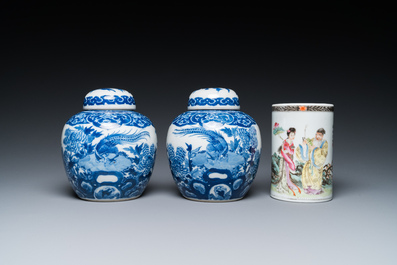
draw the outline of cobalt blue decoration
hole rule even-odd
[[[224,106],[235,106],[239,105],[239,101],[238,98],[214,98],[209,98],[195,97],[197,98],[193,98],[189,99],[189,103],[188,101],[189,106],[203,106],[207,105],[211,106],[215,106],[219,105]]]
[[[134,199],[140,196],[148,184],[154,165],[157,146],[157,138],[155,130],[150,120],[142,114],[135,112],[135,100],[128,91],[112,88],[110,89],[99,89],[89,92],[84,101],[84,111],[75,115],[68,120],[64,127],[62,135],[62,150],[65,169],[69,180],[76,194],[83,199],[97,201],[113,201]]]
[[[261,140],[259,128],[253,118],[239,110],[240,106],[237,94],[232,89],[218,88],[206,88],[194,91],[190,96],[188,103],[188,111],[178,116],[172,123],[169,129],[167,139],[167,152],[173,177],[182,195],[186,198],[199,201],[231,201],[242,199],[248,191],[255,177],[259,164],[261,149]]]

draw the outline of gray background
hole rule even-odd
[[[15,3],[5,2],[1,7],[0,66],[1,107],[0,134],[0,264],[115,264],[119,262],[133,264],[265,264],[394,264],[397,233],[395,152],[396,112],[395,108],[396,66],[395,17],[383,10],[344,5],[318,9],[315,13],[296,8],[266,9],[237,7],[231,11],[212,6],[204,12],[197,6],[169,5],[166,10],[156,6],[125,6],[114,4],[97,4],[90,6],[63,4],[46,5],[24,1]],[[73,115],[81,111],[84,96],[91,90],[103,87],[116,87],[130,90],[137,103],[137,111],[149,117],[156,127],[159,141],[156,165],[147,189],[139,199],[114,203],[97,203],[82,201],[75,196],[67,180],[61,159],[60,140],[63,125]],[[194,90],[203,87],[229,87],[238,93],[243,111],[252,116],[261,128],[263,147],[259,171],[251,189],[243,200],[231,203],[202,203],[185,200],[180,196],[169,170],[165,149],[165,140],[168,126],[177,115],[185,111],[189,94]],[[334,198],[331,202],[315,204],[288,203],[269,198],[270,176],[271,103],[310,102],[335,104],[334,149]]]

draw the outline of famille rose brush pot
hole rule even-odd
[[[167,138],[167,152],[173,177],[181,193],[185,198],[198,201],[222,202],[242,199],[248,191],[253,181],[258,168],[261,151],[261,140],[259,128],[253,118],[240,111],[239,98],[233,90],[225,88],[204,88],[195,91],[190,95],[188,103],[188,111],[178,116],[169,127]]]
[[[64,126],[62,134],[62,151],[65,169],[69,180],[76,194],[82,199],[93,201],[118,201],[134,199],[140,196],[148,184],[154,165],[157,146],[157,138],[154,126],[148,118],[141,114],[134,111],[136,107],[134,98],[128,91],[114,88],[105,88],[91,91],[85,97],[83,111],[70,118]]]
[[[276,104],[272,105],[272,167],[271,190],[270,194],[273,198],[286,201],[305,202],[320,202],[332,200],[333,167],[332,161],[333,147],[333,133],[334,105],[330,104],[302,103],[292,103],[290,104]]]

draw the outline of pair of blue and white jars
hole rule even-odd
[[[250,116],[240,111],[239,98],[233,90],[222,88],[206,88],[194,91],[189,98],[188,111],[178,116],[172,123],[169,129],[167,139],[167,152],[173,177],[182,195],[188,199],[200,201],[232,201],[242,199],[248,191],[255,177],[259,164],[261,149],[261,139],[258,125]],[[153,169],[157,145],[157,138],[155,129],[148,118],[134,111],[135,101],[132,95],[123,89],[97,89],[87,94],[84,103],[84,111],[72,117],[64,127],[62,135],[62,148],[65,167],[70,182],[77,195],[83,199],[97,201],[113,201],[134,199],[142,194],[147,185]]]

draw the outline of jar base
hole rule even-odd
[[[334,198],[332,197],[317,199],[306,199],[298,198],[294,199],[278,196],[271,194],[270,193],[270,197],[277,200],[290,202],[305,203],[318,203],[331,201]]]
[[[244,197],[234,199],[226,200],[206,200],[191,198],[184,196],[183,196],[184,198],[192,201],[208,203],[222,203],[233,202],[238,201],[243,199]]]
[[[136,199],[140,197],[142,195],[139,195],[134,197],[128,198],[112,199],[91,199],[79,197],[80,199],[93,202],[114,202],[127,201]]]

